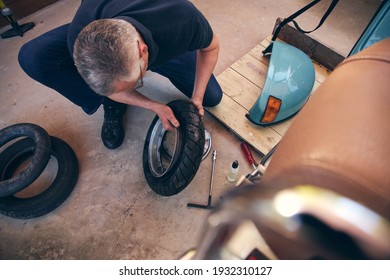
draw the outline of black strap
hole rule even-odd
[[[300,28],[298,24],[295,20],[292,20],[293,23],[297,30],[298,30],[303,33],[310,33],[316,30],[321,26],[332,11],[339,1],[340,0],[333,0],[328,9],[324,15],[321,19],[317,27],[310,31],[306,31]]]
[[[324,15],[321,19],[320,22],[316,28],[310,31],[306,31],[300,28],[298,24],[294,19],[295,18],[303,13],[312,7],[316,4],[322,0],[315,0],[310,3],[299,10],[290,16],[286,18],[276,27],[272,40],[273,41],[276,39],[278,34],[283,26],[292,21],[295,26],[297,30],[303,33],[310,33],[316,30],[321,26],[332,11],[339,1],[340,0],[333,0],[328,9]]]

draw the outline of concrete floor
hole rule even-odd
[[[108,150],[101,144],[100,133],[103,116],[102,108],[92,116],[88,116],[56,92],[30,79],[19,67],[17,61],[18,50],[23,43],[53,28],[71,20],[80,1],[76,0],[62,0],[24,19],[19,19],[20,23],[35,21],[36,27],[21,37],[0,40],[0,128],[23,122],[35,123],[46,129],[51,135],[59,137],[72,146],[79,160],[80,172],[78,182],[72,194],[59,208],[45,216],[30,220],[19,220],[0,215],[0,259],[177,259],[187,250],[196,246],[203,221],[209,214],[208,210],[189,209],[186,205],[190,202],[206,204],[211,172],[211,154],[202,162],[198,172],[189,186],[175,197],[161,197],[154,193],[146,183],[141,165],[141,158],[145,137],[150,123],[154,117],[153,113],[139,108],[128,108],[125,121],[126,135],[123,145],[115,150]],[[206,15],[221,41],[220,58],[215,71],[216,76],[265,38],[271,34],[276,18],[288,16],[310,1],[294,0],[271,1],[267,0],[216,0],[212,1],[194,0],[194,4]],[[340,2],[323,26],[311,36],[344,55],[348,53],[380,4],[379,0],[345,0]],[[247,174],[252,169],[245,161],[240,149],[239,139],[207,113],[204,119],[205,126],[212,135],[212,149],[218,153],[215,170],[213,204],[226,192],[235,186],[226,180],[226,172],[231,162],[236,159],[241,163],[240,175]],[[144,94],[162,102],[166,102],[183,97],[166,79],[150,73],[145,78]],[[303,28],[309,29],[315,27],[330,1],[323,1],[298,19]],[[260,154],[254,154],[257,161],[261,159]]]

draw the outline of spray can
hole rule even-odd
[[[234,161],[233,161],[227,173],[227,177],[230,182],[234,182],[236,180],[238,173],[239,169],[239,165],[237,160],[236,160]]]

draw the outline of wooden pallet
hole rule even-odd
[[[265,81],[269,60],[268,56],[263,58],[262,51],[270,44],[272,36],[270,36],[255,47],[219,75],[217,79],[221,86],[224,94],[221,103],[217,106],[206,110],[214,116],[242,139],[263,155],[267,154],[282,138],[286,132],[294,118],[291,118],[276,125],[263,127],[252,124],[245,116],[256,101],[260,95]],[[316,77],[315,83],[312,92],[314,92],[326,78],[329,75],[330,71],[318,63],[313,61],[315,67]]]

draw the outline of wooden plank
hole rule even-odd
[[[205,109],[212,114],[241,138],[259,152],[263,154],[267,153],[280,141],[287,131],[296,116],[274,125],[263,127],[251,123],[245,116],[253,105],[255,104],[262,91],[265,81],[269,63],[269,56],[263,56],[262,51],[271,43],[271,36],[266,38],[219,75],[217,79],[221,86],[223,91],[223,98],[220,104],[213,108]],[[313,61],[316,77],[312,92],[313,94],[331,72],[327,68],[315,61]]]
[[[242,106],[246,114],[257,100],[260,95],[262,89],[258,87],[241,75],[234,70],[229,68],[222,73],[217,77],[218,81],[220,84],[225,95],[226,95]],[[290,125],[291,121],[287,120],[276,125],[269,126],[269,128],[274,130],[277,133],[282,136],[284,135]]]
[[[316,61],[312,59],[312,61],[314,65],[316,77],[316,81],[320,82],[318,83],[323,83],[327,77],[328,77],[331,72],[331,71]]]
[[[258,98],[262,89],[251,82],[232,68],[228,68],[217,77],[217,79],[225,95],[231,98],[247,110],[251,108]]]
[[[277,124],[270,126],[270,127],[280,135],[283,137],[287,131],[293,121],[293,120],[295,116],[292,117]]]
[[[255,58],[255,59],[259,60],[259,61],[267,66],[269,65],[269,56],[264,56],[262,52],[265,48],[266,47],[261,44],[258,45],[257,45],[251,50],[250,50],[248,54]]]
[[[236,134],[260,153],[264,155],[266,154],[281,140],[282,136],[269,127],[260,127],[253,124],[247,120],[245,116],[247,112],[247,110],[224,93],[221,103],[217,106],[212,108],[206,108],[206,110],[216,117],[220,121],[232,130]]]
[[[230,67],[239,73],[247,79],[249,80],[257,86],[261,88],[263,87],[265,81],[266,75],[268,68],[268,66],[252,56],[248,54],[246,54],[237,61]]]

